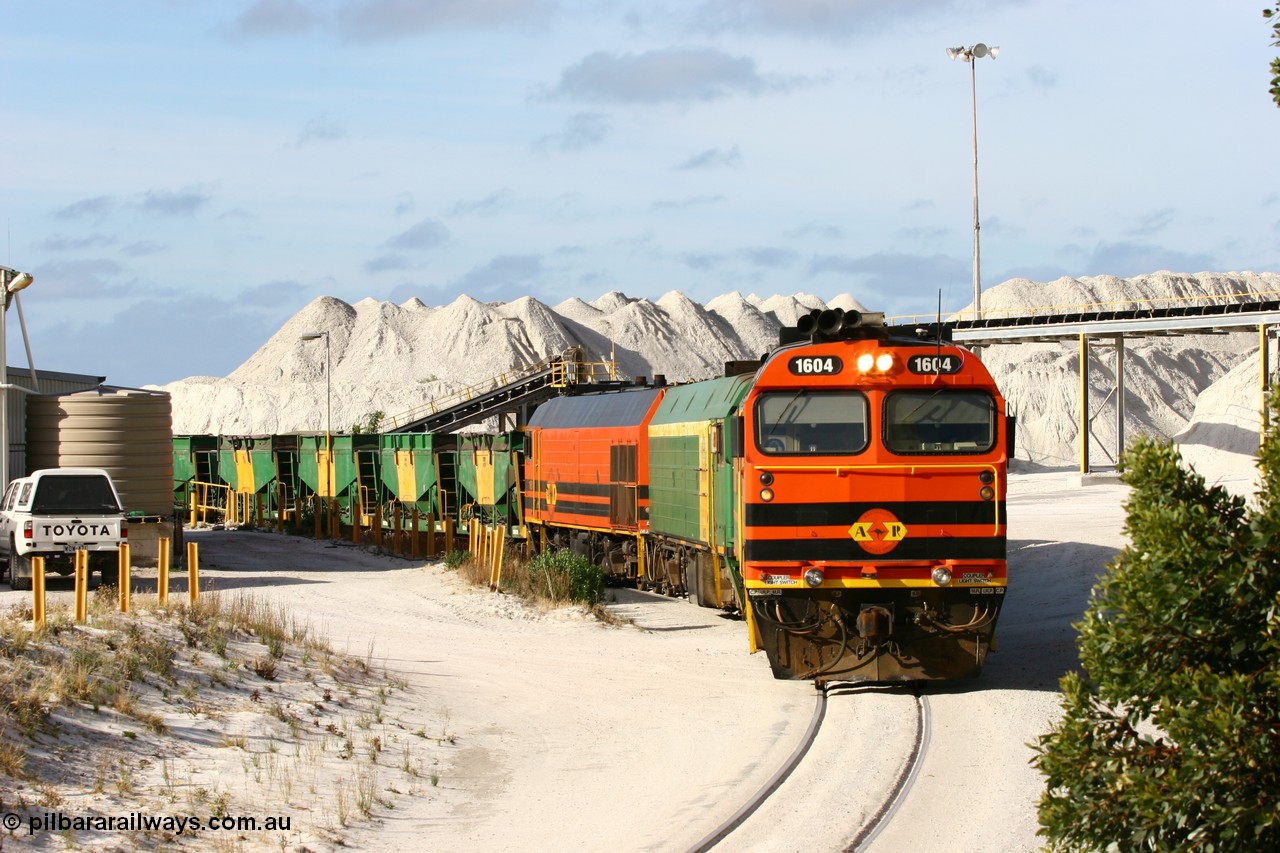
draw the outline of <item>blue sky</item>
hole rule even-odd
[[[654,299],[675,288],[704,303],[722,292],[852,294],[869,307],[899,313],[961,308],[972,299],[972,135],[970,69],[944,49],[984,42],[1002,50],[976,67],[983,281],[988,288],[1009,278],[1280,269],[1280,112],[1269,99],[1270,28],[1259,0],[1055,0],[599,0],[6,0],[0,6],[0,192],[6,264],[36,275],[22,302],[36,367],[102,375],[115,384],[136,385],[231,372],[290,317],[319,295],[446,304],[463,292],[482,300],[593,298],[612,290]],[[9,364],[26,364],[15,311],[9,310]]]

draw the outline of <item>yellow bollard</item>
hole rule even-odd
[[[187,562],[189,597],[189,605],[195,605],[199,597],[198,562],[198,543],[193,541],[187,543]]]
[[[171,544],[168,537],[160,537],[158,541],[158,575],[157,586],[158,604],[163,607],[167,605],[169,582],[170,554]]]
[[[361,538],[360,534],[363,509],[358,499],[353,501],[352,506],[352,542],[356,544],[360,543]]]
[[[421,548],[420,529],[419,531],[420,519],[419,508],[415,505],[410,508],[410,525],[409,532],[410,540],[409,544],[411,557],[419,559],[422,555]]]
[[[330,524],[330,538],[336,540],[341,538],[340,521],[340,506],[336,498],[332,497],[327,497],[329,524]]]
[[[379,547],[383,546],[383,535],[382,524],[383,520],[382,511],[382,505],[379,503],[375,505],[373,515],[373,540],[375,545]]]
[[[190,492],[190,526],[195,527],[197,523],[197,507],[198,501],[195,489]]]
[[[83,550],[75,551],[74,566],[75,588],[75,622],[80,623],[86,622],[87,617],[88,558],[88,552]]]
[[[490,528],[486,530],[486,560],[490,570],[490,584],[492,589],[496,589],[496,570],[497,528]]]
[[[452,518],[446,518],[443,523],[444,527],[445,550],[446,554],[451,553],[454,549],[454,522]]]
[[[434,513],[428,513],[426,517],[426,558],[433,558],[437,556],[436,525]]]
[[[497,568],[495,557],[496,555],[496,545],[495,541],[496,529],[492,528],[488,528],[485,532],[485,563],[489,570],[489,587],[491,591],[497,588],[496,582]]]
[[[500,590],[501,577],[505,553],[506,538],[502,527],[498,527],[498,537],[496,567],[496,573],[493,588],[496,590]]]
[[[31,558],[32,570],[33,614],[33,630],[42,630],[45,626],[45,610],[46,594],[44,557],[36,556]]]
[[[122,542],[119,548],[118,557],[118,598],[121,613],[129,613],[130,577],[130,565],[131,561],[130,546],[128,542]]]

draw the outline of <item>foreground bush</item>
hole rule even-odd
[[[604,583],[603,570],[584,557],[576,556],[566,550],[544,552],[536,556],[528,563],[527,572],[530,585],[537,593],[553,600],[568,600],[593,606],[603,599]]]
[[[1126,506],[1128,545],[1111,563],[1078,627],[1082,674],[1070,673],[1061,682],[1064,716],[1053,731],[1038,740],[1034,762],[1047,779],[1039,807],[1040,831],[1055,850],[1247,851],[1280,850],[1280,431],[1273,416],[1258,461],[1262,480],[1255,508],[1183,467],[1177,449],[1167,442],[1141,439],[1124,455],[1124,481],[1133,488]],[[1279,392],[1271,394],[1271,412],[1280,407]]]

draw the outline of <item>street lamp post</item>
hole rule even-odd
[[[0,492],[7,488],[9,480],[9,463],[10,451],[8,431],[8,406],[9,386],[7,374],[7,349],[5,335],[7,316],[7,309],[12,295],[32,284],[33,276],[29,273],[17,271],[7,267],[0,267],[0,291],[3,297],[3,306],[0,310]]]
[[[334,479],[332,445],[331,396],[331,370],[330,335],[327,331],[310,332],[300,335],[300,341],[311,341],[323,338],[325,342],[326,409],[326,433],[325,460],[327,471],[325,478],[328,496],[332,496],[334,489]]]
[[[971,74],[972,124],[973,171],[973,275],[975,320],[981,318],[981,292],[978,184],[978,147],[976,97],[976,60],[985,56],[996,59],[1000,47],[989,47],[981,42],[969,47],[947,48],[947,55],[953,60],[959,58],[970,65]]]
[[[329,331],[303,333],[299,339],[306,342],[323,338],[325,342],[325,351],[326,360],[325,364],[326,386],[326,434],[330,437],[332,433],[331,410],[331,377],[330,340]]]

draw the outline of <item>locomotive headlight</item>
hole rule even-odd
[[[940,586],[946,586],[952,581],[952,574],[950,570],[944,566],[937,566],[932,573],[932,579],[934,583]]]
[[[883,372],[887,372],[893,367],[894,359],[892,353],[884,352],[877,356],[875,360],[875,366],[878,371]]]
[[[774,491],[770,488],[763,488],[759,494],[761,500],[765,502],[769,502],[773,500],[774,496]]]
[[[764,486],[770,486],[774,481],[774,475],[768,471],[762,471],[759,475],[759,481]]]
[[[805,582],[808,586],[813,587],[821,586],[825,579],[824,572],[818,568],[811,568],[806,570],[803,576]]]
[[[985,485],[989,485],[994,482],[995,476],[992,471],[983,469],[978,475],[980,482]]]
[[[982,500],[987,501],[993,500],[995,493],[994,489],[990,485],[985,485],[980,488],[979,494]]]
[[[864,353],[859,355],[855,362],[857,369],[861,372],[865,373],[871,370],[875,362],[874,356],[870,353]]]

